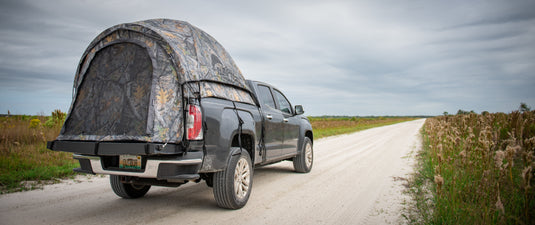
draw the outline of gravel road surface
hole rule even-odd
[[[422,119],[363,131],[351,134],[321,139],[314,142],[315,159],[312,171],[307,174],[294,173],[292,162],[283,162],[255,169],[252,194],[246,206],[240,210],[227,210],[218,208],[213,197],[212,190],[204,183],[189,183],[178,188],[153,187],[144,198],[131,200],[122,199],[116,196],[110,188],[108,176],[79,176],[77,179],[47,186],[42,190],[8,194],[0,196],[0,224],[399,224],[404,222],[401,216],[401,209],[409,197],[403,194],[405,179],[412,170],[415,155],[421,145],[419,131],[425,120]]]

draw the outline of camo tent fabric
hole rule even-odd
[[[214,97],[254,104],[254,101],[240,71],[224,48],[211,36],[186,22],[166,19],[155,19],[117,25],[106,30],[96,37],[86,50],[81,59],[75,77],[73,88],[73,98],[68,116],[58,140],[125,141],[135,141],[169,143],[177,143],[182,140],[184,132],[184,100],[199,92],[201,97]]]

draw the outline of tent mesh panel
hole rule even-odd
[[[72,114],[65,123],[65,135],[97,135],[101,136],[114,135],[142,136],[147,135],[147,123],[152,75],[153,71],[151,60],[146,50],[140,46],[132,43],[121,43],[108,46],[101,50],[95,56],[77,93]]]

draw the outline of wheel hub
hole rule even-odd
[[[307,144],[305,150],[305,161],[307,168],[310,168],[311,165],[313,160],[312,148],[310,144]]]
[[[234,188],[237,199],[241,199],[245,198],[248,192],[250,184],[250,168],[246,159],[242,158],[241,157],[236,166],[234,177]]]

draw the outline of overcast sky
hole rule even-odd
[[[74,73],[85,47],[103,30],[117,24],[155,18],[167,18],[187,21],[205,31],[218,40],[232,56],[246,78],[270,83],[282,90],[293,104],[303,104],[307,115],[439,115],[446,111],[453,115],[458,109],[495,112],[508,112],[517,109],[522,101],[535,109],[535,1],[430,1],[426,0],[358,1],[159,1],[114,0],[94,1],[46,1],[0,0],[0,113],[33,114],[48,114],[55,109],[68,111],[71,101]]]

